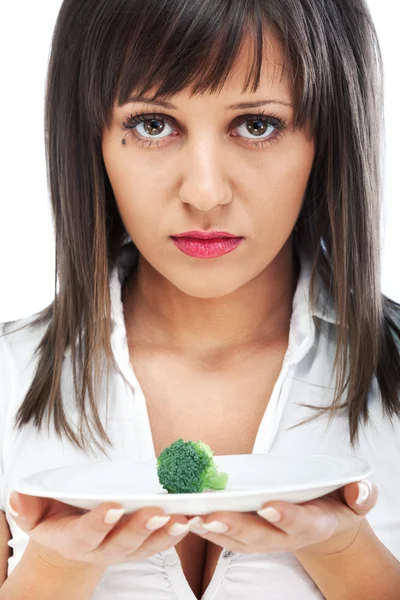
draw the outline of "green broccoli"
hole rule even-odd
[[[160,484],[170,493],[197,493],[208,489],[221,490],[225,489],[228,479],[228,473],[223,473],[218,471],[213,459],[213,453],[210,447],[206,444],[200,441],[196,442],[190,441],[186,442],[180,438],[163,450],[157,460],[157,471]]]

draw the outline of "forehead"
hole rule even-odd
[[[256,92],[258,96],[262,91],[262,97],[280,100],[290,103],[294,102],[293,89],[289,77],[289,69],[286,68],[282,44],[272,33],[264,33],[263,37],[262,58],[259,83]],[[230,97],[240,103],[239,95],[243,95],[249,98],[252,92],[247,91],[249,75],[255,59],[255,43],[251,36],[247,35],[243,40],[239,51],[223,86],[220,90],[199,92],[195,91],[196,81],[184,89],[172,94],[167,95],[168,99],[175,98],[181,98],[208,95],[218,96],[222,99]],[[157,94],[159,88],[156,83],[145,93],[146,97],[165,97]],[[137,90],[133,89],[131,93],[132,97],[137,94]]]
[[[272,92],[281,95],[287,95],[287,101],[291,99],[292,91],[288,75],[289,71],[285,69],[285,64],[283,48],[280,42],[271,32],[263,36],[262,58],[259,85],[260,90],[267,93]],[[224,88],[228,91],[232,90],[237,94],[239,89],[243,94],[254,60],[255,44],[249,35],[244,38],[240,51],[225,83]]]

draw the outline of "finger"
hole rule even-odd
[[[319,542],[330,538],[338,529],[340,520],[338,515],[329,504],[323,505],[309,503],[305,504],[281,503],[279,505],[269,506],[257,512],[264,519],[272,523],[284,533],[291,538],[293,547],[297,547],[297,541],[301,540],[301,544],[308,543],[310,544]]]
[[[47,498],[36,497],[18,493],[13,491],[8,500],[8,509],[18,526],[34,540],[45,547],[59,551],[66,558],[75,559],[90,551],[98,545],[110,531],[123,513],[123,508],[119,504],[110,502],[101,504],[91,511],[87,511]]]
[[[216,513],[208,516],[206,526],[217,520],[229,525],[229,530],[223,534],[240,543],[245,544],[253,548],[258,547],[263,549],[267,548],[271,551],[282,551],[308,544],[316,543],[329,538],[335,533],[339,525],[339,516],[329,507],[309,504],[304,506],[285,502],[276,503],[264,507],[255,515],[247,513]],[[215,540],[208,534],[202,534],[213,542]],[[235,551],[232,545],[228,546]],[[343,509],[347,510],[343,504]]]
[[[163,513],[161,509],[148,507],[130,515],[130,519],[120,522],[107,536],[95,551],[97,555],[101,555],[120,560],[122,556],[128,560],[133,554],[138,559],[154,554],[170,547],[182,539],[190,531],[184,516],[178,515],[171,516]]]
[[[167,550],[181,541],[190,531],[188,524],[179,518],[179,520],[174,520],[174,523],[170,522],[160,530],[154,533],[145,540],[141,549],[146,557],[151,556],[161,551]]]
[[[266,545],[272,551],[279,551],[286,547],[287,539],[287,535],[255,514],[247,513],[220,512],[210,514],[202,523],[199,516],[191,524],[191,530],[195,533],[223,547],[227,547],[236,552],[246,552],[246,547],[254,548],[259,547],[265,551]],[[223,526],[228,527],[225,532]],[[205,526],[210,531],[205,531]]]
[[[8,497],[7,508],[13,519],[24,532],[28,533],[33,529],[52,512],[57,512],[60,514],[68,514],[79,513],[79,509],[70,506],[52,499],[32,496],[13,491]]]
[[[226,516],[230,513],[216,513],[208,517],[207,524],[209,525],[214,522],[227,524],[229,528],[226,534],[220,533],[216,534],[210,531],[206,531],[203,527],[205,522],[202,517],[198,516],[192,517],[188,523],[191,531],[200,537],[206,539],[223,548],[228,548],[234,552],[246,553],[250,551],[254,552],[254,549],[232,536],[233,529],[231,525],[232,521],[230,516]]]
[[[374,483],[369,479],[365,479],[361,481],[349,484],[343,488],[343,492],[344,500],[353,511],[355,513],[360,516],[366,516],[371,509],[376,505],[379,495],[379,490],[378,485]]]

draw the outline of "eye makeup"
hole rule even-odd
[[[159,113],[132,113],[122,125],[122,129],[131,134],[134,142],[143,147],[149,148],[155,145],[159,148],[171,144],[170,138],[180,137],[181,130],[173,117]],[[256,148],[265,146],[267,144],[277,142],[283,133],[287,126],[287,120],[270,113],[266,115],[264,111],[257,114],[252,114],[240,115],[233,120],[233,125],[232,130],[236,130],[246,123],[257,124],[256,132],[266,127],[271,127],[275,130],[265,138],[259,140],[257,135],[248,138],[238,135],[232,136],[239,138],[244,145],[251,145]],[[153,132],[157,133],[157,129],[160,129],[157,124],[162,124],[162,133],[166,124],[174,129],[170,135],[161,137],[153,136],[154,140],[149,137],[145,137],[138,132],[139,126],[149,124]]]

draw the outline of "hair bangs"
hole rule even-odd
[[[251,58],[248,74],[243,86],[242,94],[249,90],[253,93],[259,88],[262,65],[267,56],[268,34],[274,35],[282,45],[284,57],[283,63],[273,60],[272,79],[287,77],[294,90],[296,114],[298,105],[301,109],[294,121],[295,127],[303,127],[310,117],[311,107],[314,103],[312,91],[308,89],[307,98],[303,98],[303,82],[306,78],[302,68],[306,65],[303,48],[290,38],[285,28],[285,23],[279,23],[279,16],[269,7],[269,11],[259,2],[252,0],[242,0],[242,8],[239,12],[235,3],[222,0],[182,0],[174,2],[168,1],[146,0],[146,9],[132,13],[126,10],[127,1],[123,0],[121,10],[115,11],[113,20],[108,22],[103,31],[103,41],[99,40],[97,27],[97,41],[100,46],[97,65],[88,76],[97,79],[89,86],[93,92],[91,114],[96,121],[95,128],[97,132],[106,124],[110,126],[111,114],[115,101],[119,107],[127,103],[131,95],[145,96],[152,100],[159,98],[167,100],[185,88],[191,89],[191,95],[220,92],[234,68],[246,40],[250,41]],[[149,39],[150,21],[158,22],[157,36]],[[137,24],[137,13],[141,13],[141,24]],[[312,56],[308,62],[312,69]],[[93,111],[93,106],[97,106],[97,111]]]
[[[159,97],[167,99],[185,88],[190,88],[193,95],[209,92],[217,93],[222,89],[240,54],[245,38],[249,37],[254,43],[253,61],[243,91],[244,93],[253,82],[253,90],[258,88],[262,63],[263,42],[262,35],[262,19],[256,17],[250,1],[244,1],[243,11],[236,11],[234,3],[218,2],[208,2],[209,10],[202,4],[201,8],[196,6],[200,1],[173,3],[177,11],[179,7],[179,18],[162,18],[164,25],[159,33],[158,42],[153,48],[151,55],[146,50],[146,41],[141,39],[130,40],[117,87],[118,102],[121,106],[127,101],[133,89],[141,96],[153,91],[152,99]],[[171,11],[170,2],[164,2],[165,14]]]

